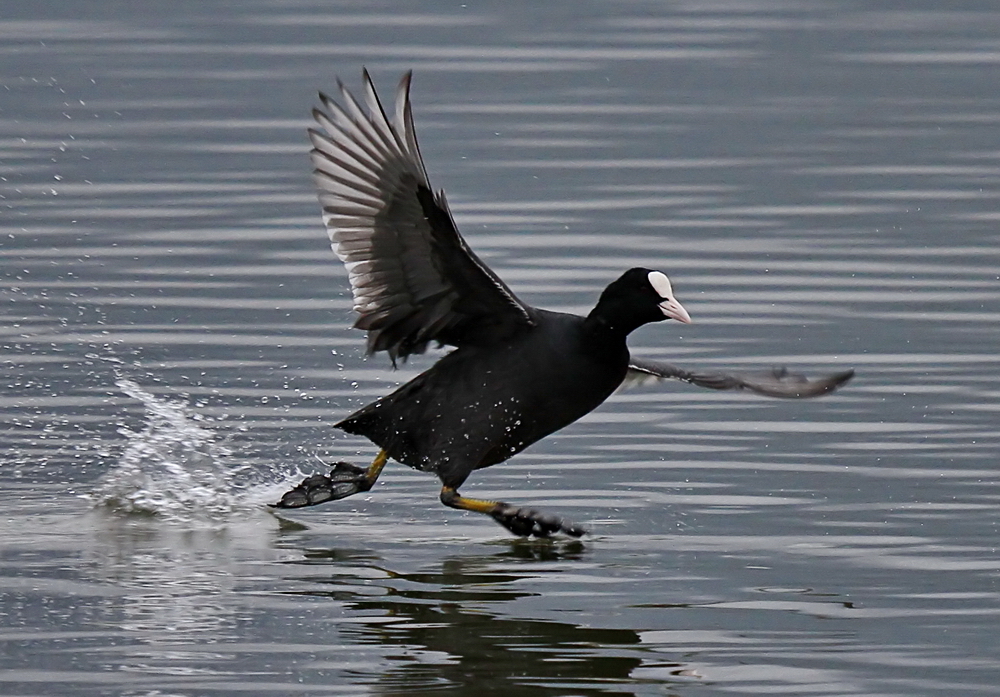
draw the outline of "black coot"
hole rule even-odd
[[[369,490],[389,458],[417,469],[436,473],[442,481],[441,500],[447,506],[487,514],[517,535],[584,534],[583,529],[559,519],[499,502],[464,498],[457,491],[473,470],[500,463],[542,438],[587,414],[630,378],[671,378],[714,389],[745,389],[773,397],[800,398],[826,394],[851,379],[852,370],[812,381],[778,370],[759,376],[694,373],[667,364],[631,358],[625,342],[629,333],[643,324],[669,319],[690,323],[690,316],[674,296],[667,276],[655,270],[634,267],[609,285],[587,317],[548,311],[524,304],[472,251],[457,231],[443,193],[431,190],[414,132],[409,96],[410,74],[405,75],[397,90],[394,121],[390,124],[366,71],[364,79],[366,111],[341,84],[341,105],[321,94],[323,108],[312,112],[322,131],[310,130],[314,176],[333,248],[347,267],[358,317],[354,326],[367,331],[369,353],[386,351],[393,362],[424,351],[430,342],[456,347],[426,372],[335,425],[344,431],[367,437],[382,449],[368,469],[338,462],[329,475],[313,475],[285,494],[276,507],[287,508],[310,506]]]

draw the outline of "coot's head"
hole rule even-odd
[[[626,272],[604,290],[596,306],[589,316],[590,320],[627,334],[643,324],[670,319],[690,324],[692,320],[686,310],[674,297],[670,281],[664,273],[643,268],[633,268]]]

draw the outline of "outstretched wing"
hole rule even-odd
[[[432,193],[415,136],[409,97],[410,72],[403,77],[397,90],[394,122],[390,123],[378,99],[368,72],[363,72],[366,111],[340,82],[341,104],[320,93],[321,108],[312,112],[322,131],[309,129],[314,176],[333,248],[348,269],[357,317],[354,327],[368,331],[368,352],[387,351],[393,360],[424,351],[431,340],[452,346],[498,340],[533,323],[531,308],[521,302],[499,278],[471,251],[457,230],[443,193]]]
[[[833,391],[853,378],[854,371],[850,370],[810,380],[802,375],[788,372],[786,368],[777,368],[765,373],[749,375],[718,373],[690,372],[669,364],[632,358],[624,385],[641,383],[647,380],[676,379],[701,387],[718,390],[745,390],[771,397],[794,399],[816,397]]]

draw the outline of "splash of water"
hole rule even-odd
[[[120,430],[129,441],[117,464],[101,478],[90,497],[95,505],[128,514],[147,514],[173,520],[219,522],[229,517],[237,510],[250,505],[233,484],[236,470],[227,463],[231,453],[206,421],[190,411],[186,405],[157,398],[129,379],[121,378],[116,383],[121,391],[143,403],[147,420],[141,431]]]

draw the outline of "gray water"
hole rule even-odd
[[[994,695],[1000,682],[998,513],[1000,222],[1000,9],[990,2],[733,2],[527,3],[303,2],[5,3],[0,18],[0,321],[3,379],[0,481],[0,693],[11,696],[384,695]],[[648,326],[632,337],[633,352],[697,368],[753,371],[781,364],[812,375],[853,366],[858,377],[841,392],[816,401],[786,402],[670,384],[623,391],[591,415],[510,461],[472,476],[462,493],[537,506],[590,527],[582,542],[514,540],[487,518],[443,508],[435,478],[392,464],[373,492],[332,504],[276,517],[265,506],[298,478],[340,458],[366,465],[375,449],[329,424],[430,365],[436,356],[418,357],[392,373],[385,358],[363,359],[363,334],[352,329],[346,275],[330,251],[310,183],[305,130],[316,90],[358,85],[365,64],[388,99],[401,72],[413,68],[416,125],[433,185],[445,188],[467,241],[527,303],[584,312],[622,269],[641,264],[666,271],[696,324]]]

